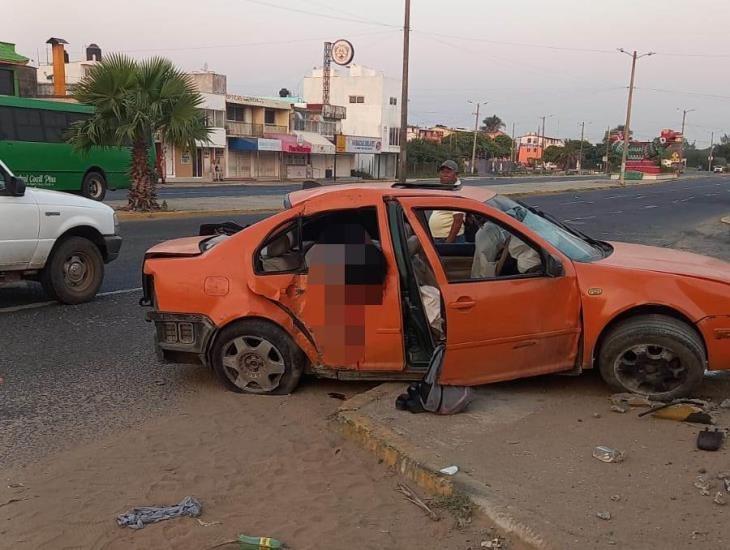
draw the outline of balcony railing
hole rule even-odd
[[[262,137],[266,133],[288,133],[288,129],[287,126],[267,124],[260,124],[245,122],[232,121],[228,120],[225,124],[227,134],[233,136],[241,136]]]

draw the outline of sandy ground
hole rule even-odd
[[[333,431],[328,418],[342,402],[326,396],[329,390],[352,394],[367,388],[360,385],[311,383],[289,397],[243,396],[227,392],[203,369],[189,369],[189,375],[201,390],[190,398],[181,399],[176,412],[94,442],[49,456],[41,462],[4,472],[0,494],[0,547],[11,549],[74,549],[79,548],[204,549],[240,534],[276,537],[296,549],[380,549],[385,548],[476,549],[488,535],[486,521],[478,517],[464,529],[457,529],[453,518],[446,513],[440,522],[432,521],[394,490],[401,479]],[[115,516],[135,506],[176,503],[189,494],[203,502],[202,521],[221,523],[203,527],[193,518],[172,519],[137,531],[116,526]]]
[[[421,459],[436,465],[457,464],[466,475],[480,483],[495,504],[542,535],[550,548],[558,550],[684,548],[713,550],[730,548],[730,496],[716,475],[730,472],[730,443],[718,452],[698,451],[695,440],[703,425],[637,416],[643,409],[635,409],[623,414],[611,412],[609,398],[613,393],[594,371],[575,377],[549,376],[479,387],[478,398],[465,413],[450,417],[415,415],[392,410],[391,403],[401,389],[395,383],[390,391],[359,410],[400,435],[422,452]],[[730,374],[723,372],[708,377],[695,396],[719,403],[730,396]],[[626,452],[626,461],[611,465],[592,458],[593,448],[602,444]],[[730,409],[717,410],[717,428],[726,429],[730,426]],[[709,494],[703,495],[694,484],[701,475],[710,483]],[[714,504],[713,497],[721,490],[726,505]],[[610,520],[600,519],[596,514],[608,512]]]

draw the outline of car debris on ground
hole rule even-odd
[[[596,446],[593,451],[593,457],[603,462],[610,463],[615,463],[622,462],[625,458],[625,453],[616,449],[611,448],[606,446]]]
[[[187,496],[176,505],[168,506],[160,506],[138,507],[132,509],[122,514],[117,517],[117,524],[121,527],[129,527],[133,529],[143,529],[145,525],[177,517],[189,516],[190,517],[198,517],[202,512],[202,506],[200,502],[193,497]]]

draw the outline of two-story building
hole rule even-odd
[[[564,140],[540,135],[531,132],[517,138],[518,149],[517,156],[517,162],[521,164],[526,165],[541,161],[544,150],[548,147],[553,146],[564,147]]]
[[[395,177],[400,147],[400,104],[401,84],[399,79],[386,77],[383,72],[357,65],[350,65],[346,71],[332,70],[330,82],[330,104],[345,106],[347,110],[346,117],[341,124],[342,133],[337,138],[337,154],[352,154],[354,158],[354,169],[368,173],[374,177]],[[309,104],[322,103],[323,73],[321,68],[312,71],[311,75],[305,77],[303,83],[303,93],[305,101]]]
[[[225,98],[226,105],[227,165],[226,177],[248,179],[269,178],[276,179],[286,177],[288,165],[306,165],[306,154],[311,151],[290,134],[290,115],[292,110],[291,103],[284,100],[229,94]]]

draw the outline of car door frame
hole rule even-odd
[[[21,270],[29,268],[38,246],[41,227],[40,218],[40,210],[31,190],[20,196],[15,196],[8,193],[7,182],[13,174],[0,162],[0,176],[6,185],[0,192],[0,224],[4,219],[6,226],[0,233],[0,270]],[[4,209],[7,213],[1,213]]]
[[[250,289],[274,301],[287,312],[316,348],[320,367],[354,371],[375,372],[402,372],[406,367],[405,361],[402,307],[400,296],[400,284],[386,208],[384,203],[360,203],[344,201],[328,201],[326,205],[307,205],[297,207],[294,212],[269,230],[252,254],[254,280],[249,282]],[[377,216],[381,251],[386,261],[386,285],[383,305],[390,301],[397,306],[397,315],[384,320],[380,327],[369,327],[366,337],[368,350],[363,362],[349,365],[329,365],[326,360],[326,352],[317,340],[315,332],[306,319],[302,317],[303,303],[306,299],[308,269],[305,262],[303,267],[285,272],[266,273],[256,269],[255,264],[261,249],[265,243],[287,226],[297,222],[299,226],[299,237],[301,241],[301,228],[306,218],[344,210],[356,210],[363,208],[374,208]]]
[[[440,285],[445,309],[446,327],[446,350],[440,382],[445,384],[462,385],[473,385],[574,369],[580,353],[580,338],[582,331],[581,300],[576,271],[571,260],[532,230],[506,214],[476,201],[458,196],[440,197],[405,197],[399,199],[404,212],[421,242],[422,246]],[[549,277],[545,274],[524,274],[497,278],[454,281],[449,281],[429,232],[417,210],[450,209],[478,214],[503,227],[540,251],[544,268],[551,257],[562,264],[563,272],[560,277]],[[461,285],[492,285],[490,290],[496,285],[503,286],[507,292],[522,287],[529,287],[532,280],[541,282],[541,286],[554,286],[568,291],[565,306],[569,313],[565,328],[555,331],[532,330],[526,333],[513,335],[509,337],[480,340],[476,342],[459,342],[459,335],[452,334],[455,316],[461,306],[452,294],[459,294],[455,289]],[[500,356],[507,359],[504,366],[491,364],[486,360],[484,368],[475,368],[469,365],[455,366],[455,357],[468,358],[464,363],[483,360],[494,355],[495,360]],[[546,364],[535,363],[535,358],[548,350],[553,350]],[[514,366],[520,362],[520,356],[530,367],[521,368]],[[459,349],[473,349],[474,353],[460,353]],[[560,356],[556,356],[556,348],[560,350]],[[491,347],[493,354],[487,353]]]

